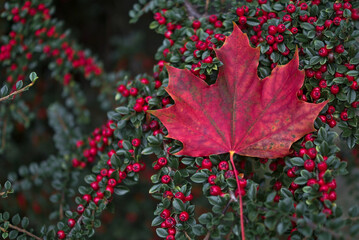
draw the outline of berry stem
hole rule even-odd
[[[230,151],[230,159],[235,175],[238,189],[240,213],[241,231],[242,240],[245,240],[245,232],[244,228],[243,213],[243,205],[241,192],[241,188],[239,182],[237,169],[236,169],[233,158],[235,152],[234,151]]]

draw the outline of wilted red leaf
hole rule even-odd
[[[304,72],[298,70],[299,60],[297,52],[288,65],[276,67],[270,76],[262,80],[258,79],[257,72],[260,50],[250,47],[247,36],[235,25],[233,32],[226,40],[222,48],[216,51],[217,56],[225,65],[219,69],[218,77],[215,84],[209,85],[189,71],[168,66],[169,82],[166,90],[176,103],[171,107],[150,112],[161,120],[169,132],[167,137],[179,140],[183,143],[183,149],[176,154],[196,157],[231,152],[241,155],[264,158],[277,158],[287,155],[292,144],[304,135],[315,130],[313,126],[314,121],[320,111],[326,103],[312,104],[298,100],[296,94],[304,82]]]

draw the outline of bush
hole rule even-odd
[[[9,28],[3,30],[0,58],[4,82],[1,91],[1,144],[2,158],[1,181],[5,182],[0,194],[5,199],[1,202],[0,227],[3,239],[87,239],[96,237],[143,239],[150,238],[152,230],[162,239],[244,239],[244,235],[249,239],[346,239],[357,236],[359,229],[359,210],[352,202],[344,205],[344,214],[336,200],[348,198],[354,193],[339,196],[338,190],[351,188],[357,179],[354,173],[356,166],[351,149],[359,142],[358,117],[355,111],[358,105],[359,45],[359,3],[347,0],[343,2],[324,0],[302,1],[257,1],[139,0],[129,13],[132,23],[137,22],[143,14],[153,13],[153,20],[148,27],[165,38],[155,54],[156,63],[151,74],[144,72],[133,77],[124,71],[107,72],[99,60],[77,43],[61,21],[54,18],[55,8],[51,0],[15,1],[5,2],[2,17]],[[297,50],[299,57],[299,69],[305,72],[304,84],[296,95],[305,106],[326,103],[314,123],[315,130],[295,138],[295,142],[285,156],[270,158],[269,150],[262,154],[244,156],[225,152],[198,156],[194,151],[184,155],[175,155],[186,147],[172,134],[167,138],[169,126],[155,117],[158,110],[180,105],[168,93],[171,89],[166,87],[175,77],[168,77],[169,66],[189,70],[188,74],[211,85],[217,81],[218,71],[226,66],[225,60],[218,58],[215,51],[227,43],[236,25],[246,34],[252,47],[258,47],[260,54],[257,65],[257,76],[265,81],[278,69],[286,69]],[[283,143],[287,139],[293,126],[301,127],[308,123],[306,115],[294,108],[296,120],[282,130],[287,131],[278,141]],[[189,91],[188,78],[184,78],[179,93]],[[230,66],[242,74],[252,76],[239,66]],[[264,132],[267,126],[275,128],[274,124],[264,124],[257,132]],[[347,185],[338,177],[349,173]],[[54,144],[48,144],[49,135],[53,135]],[[239,57],[233,53],[232,58],[246,58],[245,54]],[[219,96],[205,96],[208,101]],[[287,86],[281,86],[282,92],[288,91]],[[177,119],[178,126],[187,125]],[[191,137],[191,131],[185,131],[186,136]],[[198,93],[192,90],[190,97]]]

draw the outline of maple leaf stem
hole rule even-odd
[[[243,213],[243,205],[241,192],[241,188],[239,182],[237,169],[236,169],[233,158],[235,152],[234,151],[230,151],[230,159],[236,179],[238,189],[239,201],[240,213],[241,231],[242,240],[245,240],[244,220]]]

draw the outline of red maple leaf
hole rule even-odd
[[[257,72],[260,52],[259,48],[251,48],[247,37],[235,24],[233,32],[226,40],[223,46],[215,52],[224,65],[219,70],[216,84],[210,85],[187,70],[177,69],[168,65],[169,83],[166,90],[176,104],[168,108],[149,112],[160,119],[170,133],[166,136],[183,142],[183,149],[176,154],[196,157],[214,154],[229,153],[232,166],[236,176],[237,186],[240,194],[240,186],[233,158],[234,153],[247,156],[265,158],[276,158],[288,155],[291,145],[305,134],[314,131],[314,121],[326,102],[315,104],[308,103],[298,100],[297,93],[303,84],[305,75],[303,71],[298,70],[299,60],[297,50],[294,57],[287,65],[275,67],[270,76],[262,80],[258,79]],[[242,240],[245,240],[243,217],[242,197],[239,193]]]
[[[209,85],[186,69],[185,70],[167,66],[169,77],[169,83],[166,90],[175,102],[171,107],[149,112],[158,118],[165,126],[169,133],[166,137],[180,140],[183,144],[183,149],[175,154],[197,157],[231,152],[247,156],[265,158],[276,158],[288,155],[291,145],[305,134],[314,131],[314,120],[326,103],[314,104],[298,100],[297,93],[303,84],[305,73],[298,69],[299,61],[297,52],[292,60],[286,66],[277,66],[269,77],[260,80],[257,75],[257,69],[260,52],[259,48],[250,47],[247,36],[235,25],[233,32],[226,40],[222,48],[216,51],[217,56],[224,64],[219,70],[216,84]]]

